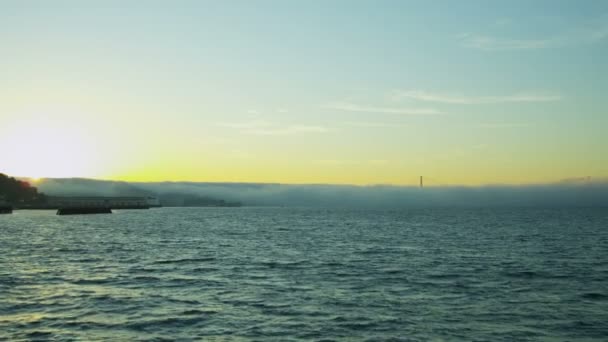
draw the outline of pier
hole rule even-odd
[[[153,204],[153,198],[141,197],[103,197],[91,196],[85,197],[53,196],[49,196],[46,205],[50,208],[70,208],[79,207],[86,208],[105,207],[113,209],[149,209]]]
[[[58,215],[71,215],[92,214],[111,214],[112,212],[111,208],[103,207],[73,207],[71,208],[62,208],[58,209],[57,214]]]
[[[111,214],[113,209],[148,209],[158,201],[154,198],[148,197],[64,197],[54,196],[47,199],[47,205],[49,209],[57,209],[57,215],[99,214]]]

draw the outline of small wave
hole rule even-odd
[[[131,279],[138,281],[154,281],[154,282],[158,281],[162,281],[163,279],[159,277],[153,276],[135,276]]]
[[[218,271],[220,269],[213,267],[199,267],[192,269],[193,270],[189,273],[202,273]]]
[[[114,280],[111,278],[91,278],[89,279],[80,279],[72,280],[71,283],[77,285],[92,285],[105,284],[110,282]]]
[[[300,260],[300,261],[289,262],[285,262],[271,261],[260,262],[260,264],[265,266],[269,268],[276,268],[285,269],[298,268],[298,266],[306,263],[308,262],[304,260]]]
[[[152,328],[156,329],[159,327],[167,326],[172,327],[184,327],[194,325],[206,320],[206,318],[202,316],[195,316],[191,317],[185,318],[176,317],[172,317],[160,319],[148,320],[138,322],[134,322],[127,325],[127,328],[139,331],[144,331]]]
[[[181,259],[167,260],[163,260],[155,261],[154,264],[174,264],[189,263],[204,262],[213,261],[217,259],[214,257],[203,257],[201,258],[187,258]]]
[[[509,277],[518,278],[534,278],[542,276],[538,273],[533,271],[517,271],[515,272],[505,272],[504,275]]]
[[[438,274],[431,274],[427,275],[428,278],[435,279],[453,279],[460,278],[461,276],[460,274],[446,273],[442,273]]]
[[[180,277],[174,277],[170,278],[167,278],[163,280],[163,284],[162,285],[163,287],[174,288],[179,288],[187,286],[191,286],[199,284],[203,284],[214,283],[211,281],[207,281],[203,279],[192,278]]]
[[[68,259],[70,262],[83,263],[102,262],[103,260],[103,259],[95,257],[83,257],[81,258],[74,258]]]
[[[118,324],[104,323],[100,322],[84,321],[74,321],[58,320],[50,325],[51,327],[66,328],[72,328],[80,330],[94,330],[92,329],[101,330],[112,330],[118,328],[119,326]]]
[[[335,272],[333,275],[336,277],[340,278],[357,277],[359,276],[359,274],[355,272],[341,271],[339,272]]]
[[[341,262],[326,262],[324,263],[323,263],[319,266],[332,267],[343,267],[345,264]]]
[[[382,254],[384,251],[381,249],[374,249],[376,248],[372,249],[360,250],[355,252],[356,254],[369,255]]]
[[[270,278],[268,274],[259,274],[249,273],[245,275],[248,279],[257,280],[261,280]]]
[[[49,331],[35,331],[31,332],[26,334],[28,335],[25,335],[29,338],[35,339],[48,339],[54,336],[54,333]]]
[[[608,299],[608,295],[603,294],[601,293],[592,292],[588,293],[585,293],[580,296],[585,299],[596,300],[604,300]]]
[[[403,273],[403,270],[399,269],[394,269],[390,268],[392,269],[384,269],[383,268],[382,273],[389,274],[399,274]]]
[[[378,326],[378,324],[374,322],[352,322],[350,323],[345,323],[339,324],[340,327],[345,328],[351,330],[355,330],[359,331],[362,330],[367,331],[374,328],[374,327]]]
[[[269,304],[265,302],[255,302],[257,303],[252,303],[251,306],[253,307],[265,309],[279,309],[289,307],[293,305],[288,303],[283,303]]]
[[[166,300],[170,302],[177,303],[193,305],[198,305],[202,304],[200,301],[196,300],[181,299],[173,298],[166,298]],[[161,297],[159,298],[163,298],[165,297]]]
[[[55,251],[62,253],[69,253],[84,254],[88,253],[88,250],[81,248],[75,248],[63,247],[59,247],[61,248],[56,248]]]
[[[276,308],[272,310],[266,310],[266,314],[271,314],[282,317],[304,317],[302,316],[317,318],[322,317],[326,317],[330,315],[329,313],[317,310],[303,310],[296,307],[295,309],[293,306],[289,308]],[[305,317],[301,319],[306,319]]]
[[[190,310],[187,310],[180,313],[180,315],[188,316],[193,315],[205,315],[216,314],[217,312],[218,311],[209,310],[205,310],[194,309]]]

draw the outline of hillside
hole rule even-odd
[[[15,205],[22,204],[27,204],[40,203],[45,201],[45,194],[39,193],[37,188],[32,186],[27,182],[10,177],[4,174],[0,173],[0,197],[7,201],[7,202]]]

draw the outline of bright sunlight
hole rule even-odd
[[[52,121],[48,119],[27,119],[5,124],[0,127],[0,146],[3,146],[2,168],[6,173],[22,177],[38,178],[43,177],[72,177],[85,174],[95,174],[98,164],[97,151],[94,140],[82,126],[65,122]]]

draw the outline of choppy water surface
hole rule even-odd
[[[282,340],[485,340],[489,341],[542,340],[608,340],[608,213],[601,209],[516,209],[365,211],[268,208],[166,208],[143,211],[119,211],[112,215],[56,216],[52,212],[18,211],[12,215],[0,215],[0,340]]]

